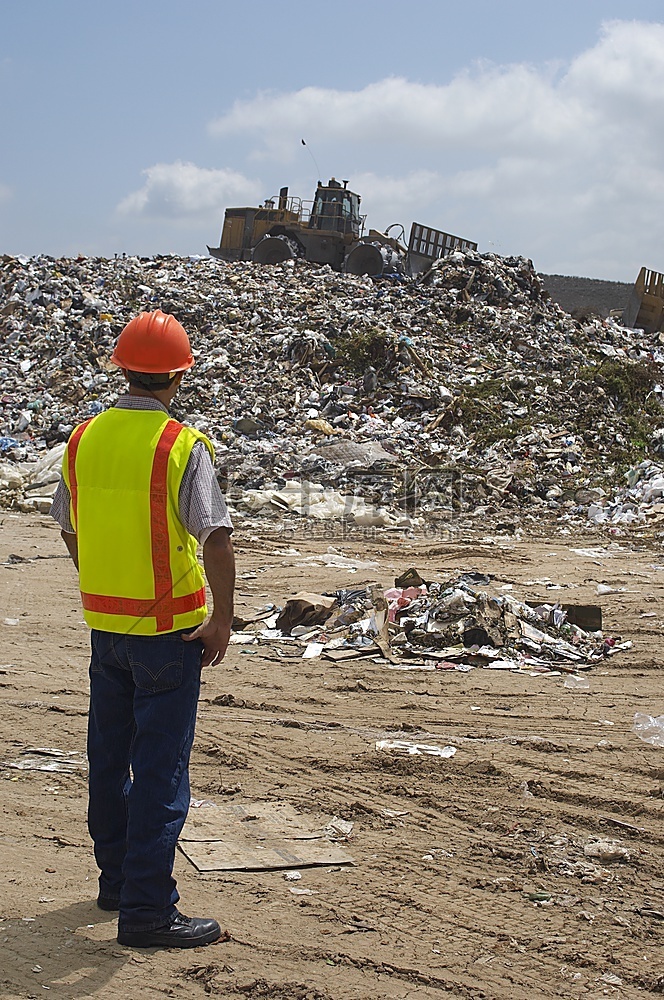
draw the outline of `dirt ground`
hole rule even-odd
[[[298,590],[332,589],[373,579],[390,586],[395,574],[412,565],[432,579],[475,568],[495,575],[494,586],[513,583],[517,595],[603,605],[605,633],[632,640],[633,648],[593,667],[588,691],[566,689],[560,676],[535,676],[488,670],[404,672],[361,659],[336,665],[321,659],[280,658],[270,646],[232,646],[222,666],[205,671],[191,772],[193,795],[219,802],[284,800],[323,823],[334,814],[355,823],[346,846],[355,866],[304,868],[298,885],[313,893],[295,896],[282,871],[201,876],[179,852],[176,867],[184,913],[219,917],[231,940],[201,950],[135,951],[117,945],[114,917],[95,908],[96,872],[86,829],[85,766],[70,774],[7,767],[35,746],[85,754],[88,637],[79,606],[75,572],[67,559],[56,527],[45,515],[0,515],[0,660],[3,896],[0,902],[0,996],[81,998],[222,997],[314,1000],[462,998],[631,997],[664,994],[664,750],[643,743],[631,731],[633,713],[664,714],[662,635],[664,620],[664,553],[625,541],[556,534],[527,538],[378,539],[319,539],[239,529],[237,613],[284,600]],[[401,758],[374,748],[385,735],[457,747],[454,758]],[[369,574],[299,562],[333,544],[346,555],[378,562]],[[584,856],[584,847],[598,837],[619,839],[630,856],[609,865]],[[598,581],[626,590],[596,598]],[[551,592],[546,579],[564,588]]]

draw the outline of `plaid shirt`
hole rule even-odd
[[[225,527],[232,532],[233,526],[226,505],[215,475],[209,451],[203,442],[197,442],[193,448],[181,482],[178,498],[178,515],[186,529],[202,544],[216,527]],[[74,533],[70,518],[70,494],[66,484],[61,477],[50,511],[51,515],[65,532]],[[157,399],[127,394],[119,398],[115,406],[120,409],[169,411]]]

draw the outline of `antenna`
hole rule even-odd
[[[320,170],[315,158],[310,148],[304,139],[301,139],[301,144],[306,148],[314,163],[316,170],[319,181],[321,178]]]

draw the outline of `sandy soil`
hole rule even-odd
[[[516,594],[593,603],[598,581],[627,589],[602,598],[606,632],[633,640],[634,648],[593,668],[588,692],[565,689],[562,677],[533,677],[489,670],[402,672],[361,660],[336,665],[320,660],[280,659],[270,647],[232,647],[222,666],[206,671],[191,771],[193,795],[218,801],[285,800],[322,821],[334,814],[355,822],[348,845],[355,867],[304,869],[299,884],[315,894],[294,896],[282,872],[202,876],[179,854],[176,865],[184,912],[217,916],[232,936],[229,942],[191,951],[132,951],[116,944],[114,919],[95,908],[96,874],[85,824],[85,770],[70,774],[15,770],[5,765],[32,746],[84,752],[88,637],[80,612],[75,578],[55,526],[46,517],[6,514],[0,516],[0,658],[3,897],[0,903],[0,996],[85,998],[221,997],[313,1000],[461,998],[630,997],[664,994],[663,751],[640,741],[630,730],[634,711],[664,714],[662,651],[664,555],[623,542],[600,555],[577,555],[571,549],[607,544],[606,540],[546,534],[526,540],[318,540],[238,532],[238,612],[282,601],[299,589],[334,588],[372,578],[389,585],[396,573],[413,564],[434,578],[472,568],[496,574],[495,586],[514,582]],[[380,569],[371,574],[296,564],[301,558],[276,554],[294,545],[305,557],[333,543],[346,554],[376,559]],[[385,735],[457,745],[453,759],[400,758],[376,751],[375,740]],[[582,848],[597,836],[620,839],[630,858],[592,870]],[[550,594],[544,577],[565,588]]]

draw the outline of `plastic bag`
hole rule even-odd
[[[664,748],[664,715],[658,717],[654,717],[646,714],[637,712],[633,718],[633,722],[632,731],[636,733],[641,740],[655,746]]]

